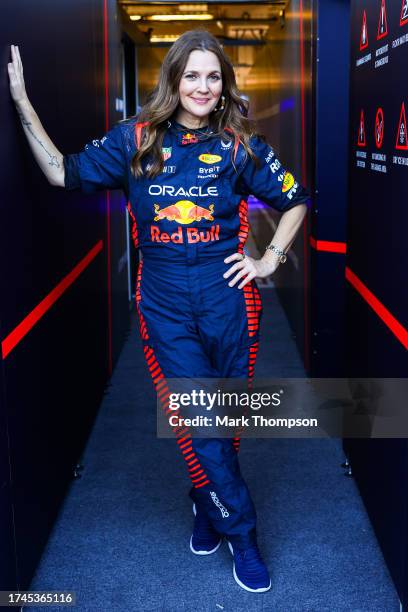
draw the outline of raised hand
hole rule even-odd
[[[10,92],[13,99],[16,104],[26,100],[28,98],[25,86],[23,72],[23,67],[18,46],[11,45],[11,50],[12,62],[8,62],[8,70],[10,85]]]

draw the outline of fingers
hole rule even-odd
[[[23,68],[19,50],[18,46],[14,45],[11,45],[12,62],[8,64],[8,69],[11,77],[13,77],[13,82],[15,86],[18,85],[25,87],[24,83]]]
[[[239,271],[232,280],[228,283],[230,287],[234,286],[241,278],[245,276],[244,280],[238,286],[239,290],[241,288],[251,280],[255,277],[255,273],[252,271],[248,271],[248,269],[244,268]]]
[[[14,52],[12,52],[13,58],[12,57],[12,62],[9,62],[7,68],[8,66],[9,76],[10,74],[10,79],[16,80],[17,76],[17,67],[15,63],[14,54]]]
[[[241,289],[252,280],[256,277],[256,274],[254,272],[250,272],[245,278],[238,286],[238,289]]]
[[[225,264],[226,263],[230,263],[230,262],[238,259],[238,260],[242,261],[242,254],[238,253],[235,253],[224,259]]]
[[[12,62],[8,64],[9,68],[11,68],[15,75],[19,74],[18,73],[18,63],[15,48],[14,50],[14,46],[11,46],[11,48]]]
[[[224,279],[229,277],[236,272],[235,276],[229,281],[228,285],[232,287],[241,279],[243,279],[241,283],[237,286],[239,290],[256,277],[256,271],[249,257],[244,259],[245,260],[241,260],[235,264],[226,272],[223,275]]]
[[[18,47],[19,46],[11,45],[12,65],[17,75],[18,72],[22,73],[23,71],[21,59]]]
[[[9,68],[13,69],[14,65],[14,49],[12,44],[11,47],[11,57],[12,61],[8,63],[8,68],[11,69]]]
[[[16,48],[17,58],[19,66],[21,73],[23,73],[23,67],[21,58],[20,53],[19,47],[17,46]]]
[[[256,271],[253,270],[252,261],[250,257],[246,257],[242,260],[242,254],[238,253],[235,253],[224,259],[225,264],[230,262],[238,260],[234,265],[223,274],[223,278],[229,278],[234,272],[238,272],[237,273],[232,280],[228,283],[231,288],[243,277],[245,277],[238,287],[240,289],[253,279],[256,275]]]
[[[7,66],[9,75],[10,85],[10,92],[13,99],[16,103],[22,100],[26,97],[26,93],[23,72],[23,68],[19,50],[17,45],[11,45],[11,62],[9,62]]]
[[[245,264],[244,260],[240,259],[241,260],[236,263],[228,270],[223,274],[224,278],[227,278],[237,270],[241,269]],[[223,260],[226,261],[228,260]]]

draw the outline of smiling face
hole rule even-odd
[[[223,86],[221,68],[218,57],[210,51],[193,50],[190,54],[179,84],[180,103],[176,115],[176,120],[180,123],[192,128],[197,128],[208,124],[208,116],[216,106],[221,95]]]

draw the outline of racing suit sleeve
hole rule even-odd
[[[251,148],[260,161],[260,168],[256,168],[255,161],[247,154],[238,172],[237,192],[243,195],[252,195],[277,210],[283,212],[299,204],[310,206],[310,194],[296,179],[291,172],[284,168],[270,145],[257,136],[253,136],[250,140]]]
[[[63,160],[65,172],[65,188],[69,190],[79,189],[84,193],[88,194],[105,189],[123,189],[127,192],[127,159],[123,144],[122,135],[119,125],[116,125],[100,139],[95,139],[88,143],[81,152],[64,155]]]

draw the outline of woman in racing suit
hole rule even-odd
[[[217,40],[207,30],[197,29],[185,33],[172,45],[162,65],[158,83],[138,116],[119,123],[100,139],[93,140],[79,153],[61,155],[45,133],[26,96],[19,50],[12,47],[13,62],[9,64],[10,88],[33,152],[51,184],[90,193],[100,189],[124,189],[133,223],[133,237],[142,254],[137,274],[136,303],[145,358],[165,414],[169,414],[169,379],[188,378],[246,378],[252,380],[259,341],[259,327],[262,310],[260,295],[254,279],[272,274],[295,238],[307,210],[308,194],[291,173],[284,169],[272,149],[247,118],[247,104],[238,94],[233,67]],[[172,428],[190,476],[195,523],[189,546],[194,554],[207,555],[216,551],[225,537],[233,557],[233,575],[238,584],[248,591],[261,592],[270,589],[271,581],[256,542],[256,513],[248,488],[241,474],[238,461],[239,438],[194,437],[188,428],[181,424]],[[246,198],[250,193],[283,213],[271,244],[260,260],[245,255],[244,248],[249,229]]]

